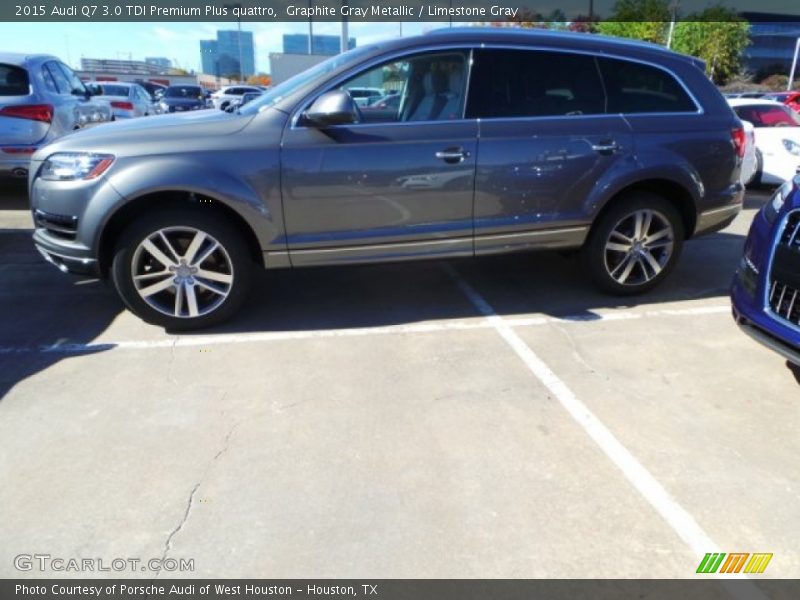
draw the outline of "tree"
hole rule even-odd
[[[271,85],[271,75],[263,73],[257,73],[259,74],[252,75],[247,78],[247,83],[251,85],[258,85],[267,86]]]
[[[608,20],[596,24],[596,31],[601,34],[647,41],[660,44],[665,43],[668,23],[671,17],[671,11],[667,0],[619,0],[615,3],[613,12]]]
[[[741,53],[749,43],[749,24],[738,16],[737,12],[722,6],[718,5],[710,7],[699,13],[694,13],[675,25],[672,49],[700,58],[706,62],[706,73],[715,83],[723,84],[738,73],[741,67]]]

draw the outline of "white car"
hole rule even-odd
[[[730,99],[729,103],[740,119],[753,125],[756,150],[756,169],[752,181],[755,185],[760,183],[778,185],[794,177],[800,170],[800,116],[789,108],[778,102],[756,99]]]
[[[152,115],[160,112],[154,105],[148,92],[141,86],[135,83],[117,81],[109,82],[100,82],[94,81],[86,84],[95,96],[110,103],[115,119],[126,119]]]
[[[743,158],[740,177],[743,185],[751,185],[754,181],[759,168],[755,140],[755,128],[749,121],[742,121],[745,132],[745,154]]]
[[[226,86],[211,94],[211,98],[214,108],[225,110],[233,100],[240,100],[242,95],[249,92],[259,93],[263,93],[263,90],[256,86],[238,85]]]

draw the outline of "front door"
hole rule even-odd
[[[383,94],[376,102],[362,106],[360,123],[321,129],[296,123],[287,125],[281,147],[282,191],[288,247],[293,265],[303,265],[472,254],[473,198],[477,136],[477,121],[463,119],[468,51],[447,50],[413,55],[368,68],[334,88],[376,88]]]

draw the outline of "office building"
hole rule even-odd
[[[202,69],[204,73],[219,76],[237,76],[241,73],[245,78],[256,73],[255,66],[255,51],[252,31],[220,30],[217,34],[217,40],[201,40],[200,45]]]
[[[750,34],[751,43],[744,51],[742,57],[745,70],[755,75],[767,71],[789,73],[798,37],[800,37],[800,21],[797,15],[772,14],[749,12],[744,12],[740,15],[751,23]]]
[[[313,45],[311,54],[318,55],[335,55],[340,53],[341,49],[341,37],[333,35],[313,35]],[[286,54],[309,54],[309,38],[308,34],[284,34],[283,39],[283,52]],[[349,38],[348,43],[348,49],[352,49],[356,47],[356,38]]]
[[[170,59],[163,57],[145,57],[145,63],[154,67],[158,69],[162,72],[168,72],[172,67],[172,63]]]

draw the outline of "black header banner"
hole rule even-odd
[[[180,22],[250,21],[255,22],[329,21],[374,22],[386,21],[425,22],[575,21],[598,20],[659,21],[696,19],[697,14],[712,7],[723,7],[718,20],[728,20],[744,12],[750,21],[771,21],[800,20],[800,0],[684,0],[665,2],[638,0],[105,0],[4,0],[0,5],[0,20],[14,22],[107,22],[111,21]]]

